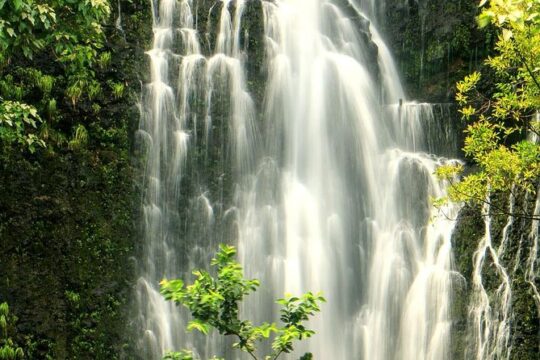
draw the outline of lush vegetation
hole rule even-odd
[[[280,327],[273,323],[265,323],[256,327],[249,320],[239,319],[240,305],[244,297],[255,291],[259,285],[259,280],[248,280],[244,279],[241,265],[235,261],[236,249],[230,246],[221,245],[219,251],[210,264],[217,269],[217,276],[212,276],[209,272],[202,270],[193,271],[196,279],[192,285],[184,286],[183,280],[162,280],[161,285],[161,292],[166,299],[188,308],[194,318],[188,325],[187,330],[197,330],[207,335],[213,327],[222,335],[235,336],[238,341],[232,346],[249,354],[252,358],[257,359],[257,343],[274,335],[272,346],[273,352],[261,358],[273,360],[278,358],[282,353],[291,353],[295,341],[311,337],[315,333],[306,327],[305,322],[316,313],[320,311],[320,303],[326,300],[319,294],[307,293],[299,297],[288,295],[284,298],[277,301],[282,307],[280,318],[284,325]],[[193,360],[193,354],[188,349],[178,353],[169,353],[164,359],[177,360]],[[308,353],[300,358],[306,360],[313,357]]]
[[[20,347],[15,344],[13,340],[9,335],[10,327],[14,326],[15,319],[11,316],[9,312],[9,308],[8,304],[4,302],[5,303],[0,303],[0,359],[5,360],[10,360],[23,359],[25,355],[24,350]]]
[[[464,150],[465,154],[475,162],[477,170],[465,176],[461,182],[453,184],[448,195],[452,201],[484,202],[489,193],[498,192],[535,191],[540,174],[540,145],[533,138],[539,135],[540,125],[536,119],[540,106],[540,0],[495,0],[489,1],[483,0],[480,5],[484,8],[478,19],[480,27],[493,26],[499,33],[494,55],[486,59],[486,66],[482,72],[474,72],[457,84],[456,100],[461,106],[460,112],[469,123],[467,127]],[[441,167],[437,173],[442,177],[450,179],[463,171],[463,166]],[[528,216],[517,211],[515,215]]]
[[[123,96],[123,85],[111,79],[105,81],[106,73],[110,67],[112,55],[106,45],[107,40],[104,27],[110,19],[111,9],[108,0],[50,0],[45,2],[30,0],[0,0],[0,146],[15,147],[32,152],[47,145],[74,148],[85,146],[88,121],[84,119],[98,113],[101,105],[93,101],[104,95]],[[87,113],[80,119],[66,118],[61,108],[76,106],[82,101]]]
[[[0,0],[0,199],[0,262],[2,269],[0,280],[0,302],[7,301],[11,304],[10,313],[18,316],[17,325],[10,328],[11,340],[25,349],[25,359],[116,359],[122,356],[130,358],[128,316],[132,267],[129,261],[135,250],[134,240],[136,209],[136,186],[131,137],[138,120],[138,111],[135,106],[144,72],[144,54],[151,29],[149,2],[145,0],[121,0],[121,23],[117,1],[101,0]]]

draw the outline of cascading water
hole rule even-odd
[[[141,126],[137,136],[146,154],[144,206],[144,252],[137,289],[142,358],[158,360],[167,349],[197,348],[202,356],[223,355],[223,342],[211,336],[207,341],[184,332],[185,316],[161,299],[157,289],[160,278],[186,275],[191,267],[205,265],[220,241],[236,244],[247,276],[259,278],[264,287],[248,301],[242,313],[256,322],[276,320],[277,310],[273,300],[288,292],[323,291],[329,302],[311,324],[318,335],[298,348],[298,352],[309,350],[319,359],[420,360],[443,360],[448,358],[450,335],[450,294],[455,274],[452,269],[450,237],[459,206],[450,204],[439,211],[430,206],[430,198],[444,196],[446,185],[432,176],[437,166],[450,162],[441,156],[455,156],[457,146],[447,130],[435,142],[425,129],[443,129],[435,120],[436,107],[399,101],[405,98],[388,50],[360,7],[349,1],[303,0],[258,1],[224,0],[213,3],[203,24],[195,15],[196,0],[153,0],[154,46],[149,52],[152,79],[143,92]],[[263,99],[257,103],[246,74],[247,44],[251,35],[246,29],[247,11],[259,11],[264,22],[265,59],[261,73],[266,74]],[[378,62],[374,45],[379,47]]]

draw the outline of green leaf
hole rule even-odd
[[[0,328],[5,330],[7,327],[7,320],[5,315],[0,315]]]
[[[503,34],[502,32],[503,39],[504,41],[508,41],[512,38],[513,34],[513,32],[511,30],[507,29],[503,29]]]
[[[1,303],[0,304],[0,315],[6,315],[6,317],[9,313],[9,307],[7,303],[5,302]]]
[[[185,350],[180,351],[182,352],[169,352],[164,355],[163,360],[194,360],[193,354],[191,351]]]
[[[491,23],[493,17],[485,13],[481,13],[477,18],[478,27],[483,28],[487,26]]]
[[[12,0],[13,5],[15,10],[18,11],[21,7],[23,3],[23,0]]]
[[[210,327],[209,325],[199,320],[193,320],[188,323],[187,330],[190,331],[196,330],[206,335],[209,333]]]

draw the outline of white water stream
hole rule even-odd
[[[405,98],[390,53],[372,24],[370,29],[371,39],[379,48],[378,64],[369,64],[369,51],[358,26],[372,10],[348,1],[306,0],[262,1],[266,58],[264,68],[267,75],[263,102],[257,106],[246,79],[245,31],[242,26],[244,12],[256,1],[238,0],[217,1],[211,10],[205,27],[218,33],[200,34],[196,14],[197,0],[153,0],[154,46],[148,53],[151,66],[151,80],[143,94],[141,127],[137,135],[146,152],[144,207],[144,257],[137,289],[140,327],[144,333],[140,339],[141,358],[158,360],[167,349],[196,348],[202,356],[223,355],[225,345],[218,337],[200,338],[182,331],[187,319],[173,306],[164,302],[157,291],[160,278],[182,276],[195,266],[206,265],[220,241],[237,245],[247,276],[261,279],[262,289],[248,303],[242,313],[256,322],[277,320],[277,308],[273,301],[287,292],[323,291],[329,301],[311,324],[318,334],[287,359],[297,358],[304,351],[312,351],[317,359],[414,360],[443,360],[449,358],[451,289],[454,278],[450,238],[459,206],[449,205],[437,212],[430,204],[430,199],[444,195],[446,185],[432,176],[436,167],[449,161],[441,156],[456,156],[457,146],[450,131],[436,120],[437,106],[399,101]],[[205,50],[204,38],[213,38],[211,49]],[[374,65],[380,69],[381,79],[372,71]]]

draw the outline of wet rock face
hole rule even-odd
[[[477,3],[473,1],[399,0],[386,0],[381,23],[397,61],[409,95],[418,100],[442,102],[452,100],[456,81],[461,79],[470,71],[481,65],[482,58],[486,56],[492,40],[490,34],[477,29],[475,19],[477,12]]]
[[[241,33],[241,47],[245,49],[246,53],[246,76],[248,88],[252,94],[256,103],[262,105],[264,94],[264,80],[266,76],[265,61],[265,47],[263,9],[261,0],[249,0],[244,11]]]
[[[484,339],[486,353],[499,351],[513,360],[529,360],[538,359],[540,326],[540,312],[536,303],[533,285],[538,288],[538,278],[531,280],[530,265],[534,258],[534,240],[531,236],[533,230],[531,220],[523,217],[509,218],[504,212],[511,212],[508,197],[502,194],[492,196],[493,211],[489,219],[482,216],[480,207],[465,207],[460,214],[453,238],[453,244],[456,269],[464,276],[455,289],[453,305],[453,318],[452,359],[477,359],[479,348],[477,325],[474,316],[476,310],[480,308],[479,301],[479,283],[491,308],[481,316],[485,319],[482,327],[490,329],[490,335]],[[519,194],[512,206],[514,211],[529,213],[534,211],[534,194]],[[490,241],[493,252],[481,245],[487,233],[490,237]],[[480,255],[484,255],[484,261],[480,264],[475,261]],[[489,233],[486,224],[484,220],[489,220]],[[475,274],[481,276],[475,280]]]
[[[378,59],[379,51],[377,46],[372,40],[372,36],[370,26],[372,26],[370,21],[366,18],[359,15],[351,16],[351,19],[357,26],[358,31],[361,36],[360,38],[363,42],[362,47],[368,50],[365,55],[365,63],[368,65],[370,73],[372,74],[376,82],[379,83],[380,75],[380,71]]]

